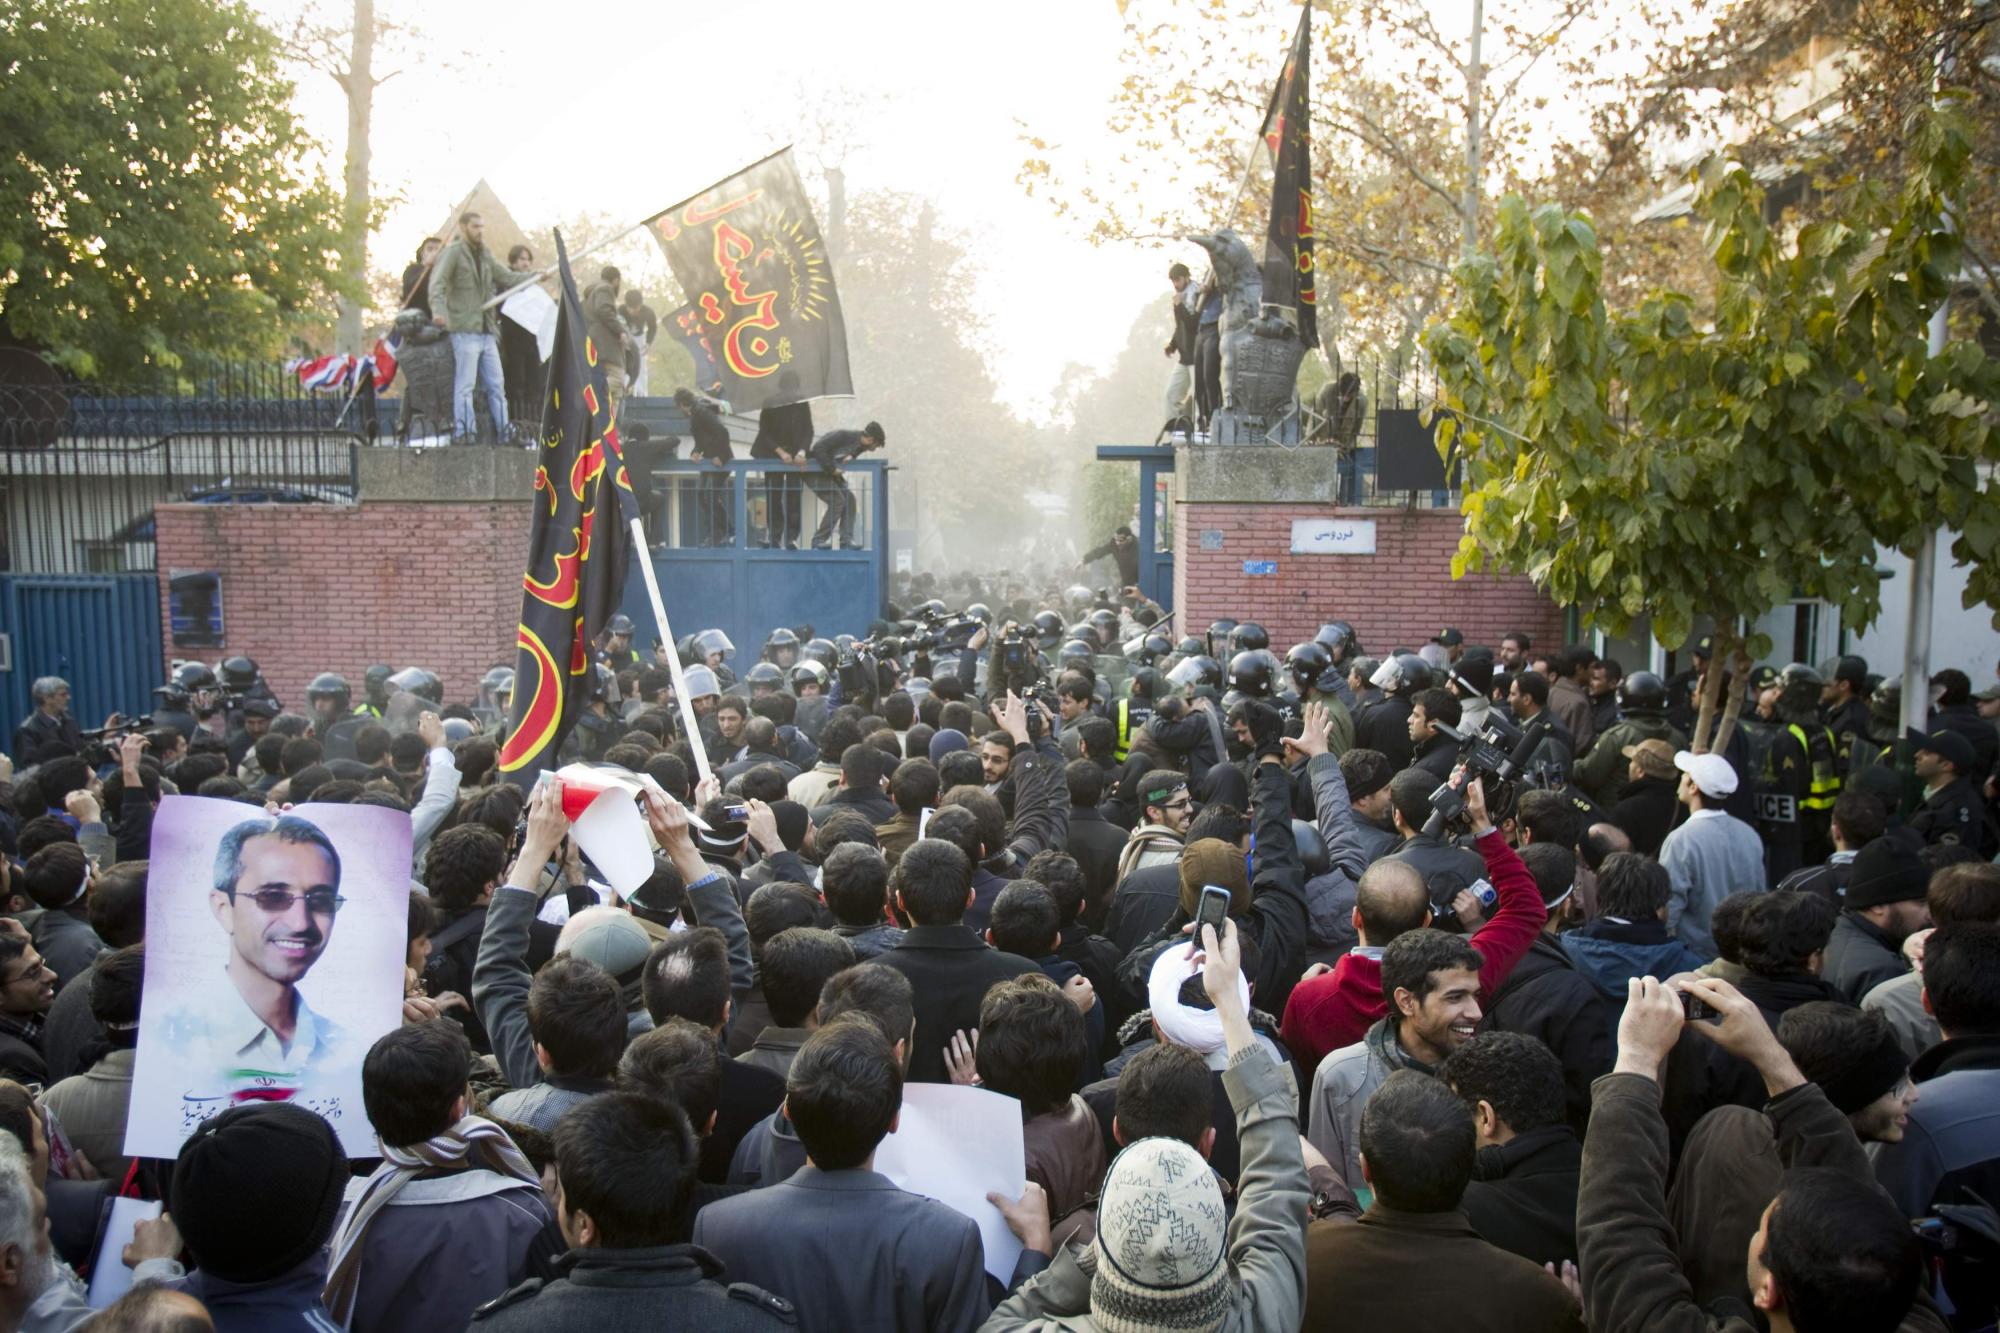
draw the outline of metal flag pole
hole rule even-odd
[[[636,516],[630,520],[634,549],[640,559],[642,572],[661,644],[668,656],[668,667],[673,683],[680,717],[701,781],[705,782],[712,776],[686,682],[684,672],[665,608],[644,531],[642,518]]]

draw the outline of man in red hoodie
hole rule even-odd
[[[1282,1016],[1281,1035],[1307,1081],[1326,1054],[1361,1041],[1371,1026],[1389,1011],[1381,980],[1381,957],[1388,944],[1403,933],[1431,924],[1432,915],[1427,884],[1410,863],[1389,859],[1372,864],[1358,883],[1352,918],[1360,943],[1334,965],[1315,964],[1292,991]],[[1492,915],[1468,940],[1485,961],[1480,973],[1481,993],[1491,997],[1534,943],[1547,917],[1535,879],[1488,818],[1482,785],[1474,781],[1466,791],[1468,817],[1490,882],[1497,895]],[[1463,769],[1454,772],[1453,784],[1464,785]]]

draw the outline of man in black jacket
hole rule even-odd
[[[698,1148],[695,1133],[678,1107],[644,1093],[620,1091],[600,1095],[574,1108],[554,1131],[557,1220],[571,1249],[559,1262],[565,1276],[550,1283],[530,1279],[474,1314],[473,1327],[498,1333],[598,1333],[603,1329],[651,1326],[699,1327],[726,1333],[793,1327],[797,1321],[792,1304],[783,1298],[745,1283],[726,1284],[720,1263],[701,1249],[675,1240],[686,1235]]]
[[[708,547],[728,546],[733,543],[731,480],[726,468],[734,457],[728,429],[714,406],[696,397],[690,390],[683,388],[675,392],[674,401],[688,418],[693,439],[692,458],[700,460],[712,469],[699,475],[693,545]]]
[[[1110,556],[1115,560],[1118,572],[1120,587],[1135,587],[1138,583],[1138,550],[1136,538],[1129,525],[1120,525],[1106,542],[1084,553],[1078,561],[1077,570],[1081,572],[1094,561]]]
[[[807,454],[814,437],[810,402],[802,401],[768,404],[759,414],[758,431],[750,450],[750,458],[796,465],[807,461]],[[796,472],[773,471],[764,473],[768,518],[765,546],[774,549],[797,549],[802,523],[802,476]],[[796,390],[796,372],[788,369],[780,373],[780,390]]]
[[[856,549],[856,500],[849,486],[840,475],[840,464],[854,460],[864,453],[882,448],[886,442],[883,427],[872,420],[859,431],[838,429],[819,438],[808,451],[810,459],[820,470],[806,474],[806,481],[821,502],[824,514],[811,542],[814,549],[830,549],[837,525],[842,549]]]
[[[1678,772],[1674,766],[1675,749],[1669,741],[1655,738],[1622,747],[1623,758],[1628,761],[1628,782],[1616,792],[1616,803],[1608,810],[1607,820],[1624,831],[1631,841],[1633,851],[1655,858],[1678,813]]]
[[[1477,853],[1437,835],[1421,832],[1432,812],[1431,794],[1439,785],[1428,770],[1411,768],[1399,772],[1390,784],[1391,809],[1397,828],[1405,840],[1388,859],[1408,862],[1417,869],[1429,889],[1434,907],[1450,907],[1458,892],[1485,878],[1485,863]]]
[[[981,1002],[993,983],[1029,973],[1041,974],[1038,963],[993,949],[962,920],[973,899],[971,862],[957,846],[934,837],[917,841],[904,853],[890,879],[897,911],[912,923],[899,944],[874,959],[908,976],[915,995],[916,1023],[908,1071],[911,1082],[949,1082],[946,1049],[956,1032],[976,1030]]]
[[[1549,918],[1532,945],[1493,994],[1485,998],[1484,1033],[1515,1033],[1537,1040],[1556,1056],[1565,1089],[1569,1124],[1580,1132],[1588,1119],[1591,1083],[1610,1068],[1616,1053],[1611,1036],[1616,1017],[1597,986],[1579,971],[1559,942],[1560,930],[1583,920],[1575,889],[1577,863],[1573,851],[1557,844],[1538,842],[1521,849],[1521,859],[1535,879]]]
[[[1554,1053],[1532,1037],[1506,1032],[1486,1032],[1456,1049],[1439,1069],[1439,1076],[1472,1109],[1479,1146],[1472,1181],[1467,1187],[1460,1208],[1486,1241],[1537,1263],[1561,1265],[1576,1258],[1575,1214],[1583,1146],[1565,1120],[1564,1070]]]

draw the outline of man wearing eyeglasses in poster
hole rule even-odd
[[[204,1049],[230,1072],[240,1094],[282,1096],[297,1074],[333,1063],[344,1054],[342,1029],[309,1007],[297,986],[327,948],[339,907],[340,858],[331,840],[316,824],[292,815],[245,820],[225,832],[217,848],[209,902],[212,916],[231,941],[224,969],[232,986],[206,988],[211,999],[202,1009],[178,1011],[167,1018],[167,1036],[176,1048]]]

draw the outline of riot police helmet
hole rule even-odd
[[[1204,686],[1215,689],[1222,688],[1224,673],[1221,664],[1213,657],[1203,655],[1189,658],[1176,665],[1167,675],[1167,680],[1178,689],[1187,690]]]
[[[390,679],[390,683],[402,691],[410,693],[435,705],[441,705],[443,692],[441,681],[434,673],[419,667],[408,667],[395,673]]]
[[[225,658],[220,665],[220,676],[225,687],[233,693],[242,693],[254,687],[258,682],[260,673],[257,664],[247,656],[238,655]]]
[[[1619,706],[1622,712],[1663,712],[1667,705],[1667,691],[1665,683],[1661,677],[1651,671],[1638,671],[1625,676],[1618,687]]]
[[[1239,652],[1230,662],[1229,683],[1232,690],[1246,697],[1259,699],[1269,697],[1272,692],[1272,677],[1268,652],[1254,649]]]
[[[1270,645],[1270,637],[1268,632],[1261,624],[1246,621],[1238,623],[1229,633],[1230,644],[1236,652],[1267,650]]]
[[[826,673],[833,669],[838,659],[838,648],[832,641],[824,638],[812,638],[804,645],[801,651],[802,661],[812,661],[822,668],[822,685]]]
[[[784,670],[776,664],[768,661],[763,661],[754,665],[744,674],[743,681],[752,692],[752,697],[756,697],[758,691],[775,692],[782,689],[785,683]]]
[[[629,639],[634,634],[634,624],[629,616],[619,613],[612,617],[607,627],[608,633],[612,636],[622,636]]]
[[[1324,645],[1315,640],[1293,645],[1286,655],[1286,666],[1298,691],[1302,695],[1319,686],[1322,678],[1332,667],[1332,655]]]
[[[789,628],[779,627],[771,631],[767,638],[763,651],[764,660],[774,664],[782,670],[791,666],[798,660],[801,643],[796,633]]]
[[[351,699],[350,685],[345,678],[335,672],[322,672],[311,679],[306,692],[309,704],[315,707],[322,701],[331,701],[338,712],[344,713],[348,710]]]

